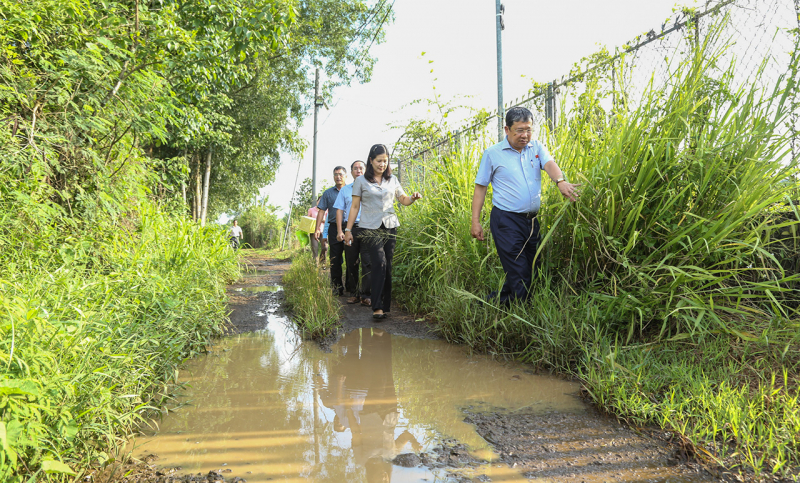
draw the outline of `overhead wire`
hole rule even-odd
[[[392,1],[377,28],[368,46],[364,49],[356,57],[356,69],[347,82],[349,84],[357,74],[360,67],[359,60],[366,56],[380,32],[383,25],[392,11],[396,0],[392,0]],[[389,0],[384,0],[379,4],[374,13],[367,22],[365,22],[359,30],[363,30],[380,11]],[[328,114],[317,130],[317,133],[325,124],[332,114],[334,109],[342,99],[341,96],[334,104],[332,108],[328,109]],[[361,35],[359,31],[356,36],[356,38]]]

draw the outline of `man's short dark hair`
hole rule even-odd
[[[334,174],[338,171],[340,170],[345,171],[345,175],[347,171],[345,167],[342,166],[338,166],[334,168],[333,172]]]
[[[533,116],[530,110],[526,108],[522,107],[511,107],[506,113],[505,120],[506,126],[510,128],[514,123],[518,122],[522,122],[533,121]]]
[[[362,163],[366,168],[366,164],[365,162],[360,160],[355,160],[351,165],[351,170],[353,169],[356,163]]]

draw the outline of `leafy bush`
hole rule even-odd
[[[279,248],[284,229],[284,224],[277,214],[277,207],[261,205],[256,205],[248,208],[238,216],[239,227],[242,226],[244,242],[253,248],[263,248],[268,249]]]

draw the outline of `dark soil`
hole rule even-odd
[[[244,333],[263,329],[263,318],[257,315],[267,303],[281,308],[284,297],[283,291],[248,292],[247,288],[281,285],[283,275],[291,265],[291,261],[287,259],[267,259],[257,256],[252,256],[245,259],[243,266],[244,272],[241,279],[228,287],[227,292],[230,312],[229,319],[228,334]]]
[[[393,303],[387,319],[376,320],[372,318],[372,309],[359,303],[353,304],[346,303],[350,297],[344,296],[339,298],[342,305],[342,313],[341,326],[337,331],[319,342],[322,348],[327,350],[332,346],[344,335],[356,329],[378,327],[391,334],[401,336],[415,338],[440,338],[436,331],[436,325],[422,317],[418,317],[403,311]]]
[[[702,465],[693,461],[682,447],[669,439],[669,434],[652,430],[648,432],[636,431],[587,407],[585,414],[538,414],[510,413],[500,408],[488,413],[464,409],[465,421],[475,425],[477,433],[493,446],[500,458],[500,463],[516,468],[526,477],[537,481],[582,482],[629,481],[641,482],[738,481],[736,476],[713,474]],[[291,262],[287,260],[267,259],[255,254],[246,260],[247,271],[242,279],[228,288],[230,315],[229,334],[235,334],[263,329],[263,317],[258,316],[269,300],[278,305],[283,299],[283,291],[249,292],[247,288],[279,285]],[[357,304],[346,304],[347,297],[339,297],[343,307],[342,327],[333,335],[320,342],[323,348],[330,348],[341,336],[356,328],[378,327],[394,335],[421,338],[438,338],[434,323],[407,313],[393,306],[388,319],[378,322],[373,319],[371,308]],[[158,468],[156,454],[142,460],[110,467],[96,473],[86,481],[173,483],[241,482],[247,480],[226,476],[224,467],[206,474],[182,475],[179,468]],[[472,459],[464,445],[454,440],[445,440],[441,445],[425,453],[399,455],[393,463],[400,466],[420,466],[443,469],[456,481],[492,481],[486,474],[470,478],[447,470],[476,468],[485,462]]]

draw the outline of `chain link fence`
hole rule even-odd
[[[708,72],[708,76],[713,78],[725,76],[730,90],[757,82],[763,90],[771,90],[777,85],[790,89],[791,112],[784,126],[790,136],[790,150],[788,162],[800,162],[800,89],[798,75],[798,45],[800,34],[800,0],[718,0],[707,2],[702,9],[685,9],[677,12],[667,21],[612,52],[602,51],[588,57],[568,74],[532,89],[524,96],[506,104],[505,109],[517,106],[527,107],[534,114],[534,130],[546,135],[545,127],[552,129],[561,116],[568,116],[571,108],[587,88],[587,78],[599,83],[598,88],[610,94],[604,100],[606,113],[618,109],[634,109],[651,82],[656,88],[668,85],[672,81],[677,66],[691,57],[699,46],[707,45],[707,52],[729,45],[717,62],[717,72]],[[467,142],[475,140],[492,140],[496,116],[490,116],[435,140],[426,148],[397,160],[399,176],[412,177],[424,183],[427,160],[457,151]],[[713,35],[714,29],[719,29],[719,35]]]

